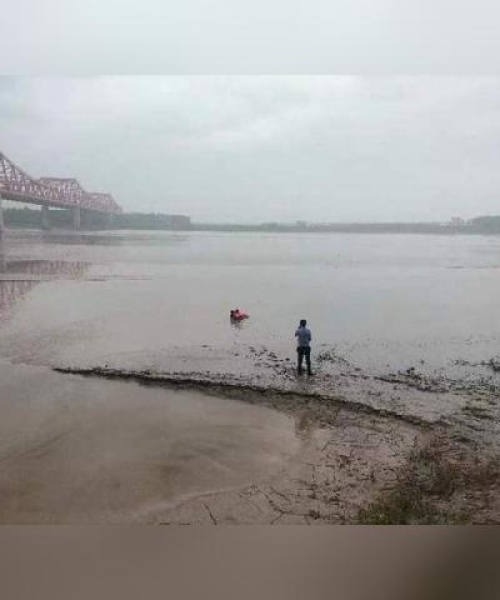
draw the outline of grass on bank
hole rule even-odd
[[[478,457],[467,456],[462,452],[453,451],[449,445],[438,440],[435,440],[424,447],[415,449],[411,452],[407,463],[399,473],[393,488],[383,493],[377,500],[360,511],[359,523],[370,525],[443,524],[464,524],[474,521],[474,511],[487,509],[488,500],[492,490],[499,487],[500,477],[500,465],[497,459],[483,460]]]

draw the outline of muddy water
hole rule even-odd
[[[187,356],[206,346],[223,350],[238,345],[264,345],[293,357],[293,329],[299,317],[308,317],[315,337],[315,348],[336,346],[341,354],[365,369],[407,368],[422,358],[430,368],[446,367],[454,359],[477,361],[496,354],[500,341],[500,320],[496,316],[500,298],[500,237],[434,236],[215,234],[133,233],[127,234],[76,236],[51,235],[29,239],[17,234],[8,239],[4,255],[9,263],[5,279],[43,280],[11,312],[1,331],[0,354],[16,360],[50,365],[61,362],[88,363],[127,360],[127,355],[144,356],[151,362],[173,347]],[[249,311],[253,317],[240,328],[230,327],[228,310],[236,305]],[[203,358],[210,364],[211,352]]]
[[[292,420],[276,411],[195,392],[145,388],[133,383],[105,382],[56,374],[45,368],[0,364],[1,395],[0,400],[0,523],[23,523],[144,521],[152,512],[167,510],[182,500],[248,485],[280,470],[300,446]]]
[[[400,415],[431,421],[474,422],[474,430],[497,432],[499,375],[489,361],[500,353],[500,237],[464,236],[167,233],[133,232],[82,234],[7,232],[0,253],[0,400],[10,416],[2,422],[1,489],[13,491],[1,519],[38,520],[132,519],[156,504],[260,479],[277,470],[299,447],[291,421],[275,412],[195,392],[142,388],[131,382],[82,379],[50,372],[51,367],[87,368],[96,367],[173,378],[280,389],[332,396]],[[315,379],[295,378],[293,331],[299,318],[307,317],[313,330]],[[227,315],[233,306],[247,310],[252,317],[240,326],[232,326]]]

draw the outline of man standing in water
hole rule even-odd
[[[302,365],[304,356],[306,360],[307,372],[310,377],[312,375],[311,368],[311,361],[310,356],[311,350],[310,343],[312,338],[310,329],[307,326],[307,320],[302,319],[298,328],[295,333],[295,337],[297,338],[297,343],[298,365],[297,371],[299,375],[302,374]]]

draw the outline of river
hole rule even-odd
[[[452,361],[485,359],[500,351],[500,320],[497,315],[500,302],[500,238],[475,236],[351,235],[305,234],[120,232],[94,235],[31,234],[21,232],[8,235],[3,257],[13,278],[36,281],[16,286],[18,292],[3,291],[0,355],[13,360],[43,365],[119,362],[132,354],[157,362],[172,348],[188,356],[208,345],[213,351],[203,355],[209,366],[212,353],[244,345],[262,345],[293,356],[293,333],[299,318],[307,318],[313,332],[315,349],[327,344],[364,369],[406,368],[423,359],[431,369],[445,367]],[[228,311],[235,306],[248,311],[252,317],[239,328],[231,327]]]

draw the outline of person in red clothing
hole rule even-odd
[[[230,316],[231,320],[237,321],[241,321],[250,317],[249,316],[246,312],[242,312],[237,308],[235,309],[230,311]]]

